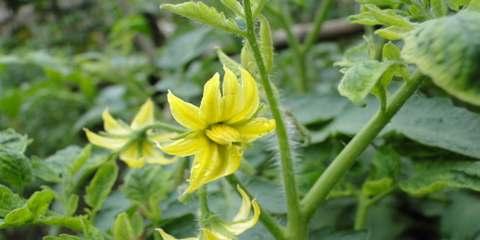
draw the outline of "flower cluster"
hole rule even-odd
[[[172,137],[172,133],[160,133],[156,132],[151,128],[155,122],[154,115],[154,103],[149,99],[143,104],[138,112],[129,126],[123,122],[115,119],[111,116],[108,110],[105,110],[102,115],[105,132],[100,134],[94,133],[87,129],[84,129],[89,142],[93,144],[119,153],[120,159],[126,162],[129,167],[134,168],[144,167],[145,163],[168,164],[173,162],[175,158],[168,158],[161,152],[157,146],[161,143],[167,141]]]
[[[156,128],[161,125],[156,124],[154,117],[154,103],[149,99],[142,106],[130,125],[124,123],[113,118],[106,109],[103,114],[104,127],[105,131],[98,134],[85,129],[88,140],[93,144],[114,151],[131,168],[143,167],[146,163],[167,164],[174,162],[176,158],[168,158],[166,154],[182,157],[194,156],[187,188],[185,193],[191,193],[208,183],[233,173],[240,167],[242,157],[247,144],[262,136],[271,132],[275,127],[274,120],[260,117],[256,117],[260,104],[258,89],[255,79],[245,69],[240,69],[240,79],[229,69],[225,67],[222,85],[218,73],[205,83],[203,97],[198,107],[179,98],[169,91],[167,98],[173,118],[186,129],[183,134],[164,132],[158,132]],[[261,211],[255,200],[251,201],[247,194],[239,188],[243,200],[241,208],[231,223],[226,223],[220,220],[213,221],[202,228],[200,238],[216,240],[230,239],[256,224]],[[159,231],[164,239],[169,240],[175,239],[160,229]],[[248,219],[253,205],[253,217]]]
[[[185,238],[181,240],[228,240],[233,239],[248,229],[254,226],[258,221],[260,214],[260,208],[256,200],[251,200],[247,193],[244,190],[237,186],[237,190],[238,190],[242,198],[242,204],[240,208],[235,216],[231,222],[225,222],[214,217],[210,218],[209,222],[202,228],[200,232],[199,237]],[[172,236],[168,234],[162,229],[156,229],[161,235],[164,240],[180,240]],[[253,207],[253,214],[252,212]]]
[[[253,77],[245,70],[241,69],[241,84],[231,70],[224,68],[225,72],[221,92],[219,74],[215,74],[204,86],[204,94],[199,107],[186,102],[175,96],[172,92],[168,92],[168,99],[173,117],[179,124],[191,130],[187,135],[171,144],[162,147],[163,152],[179,156],[187,156],[194,155],[193,165],[191,172],[187,193],[193,192],[203,185],[234,172],[239,168],[245,144],[250,142],[272,131],[276,123],[270,119],[253,117],[259,108],[259,97],[257,85]]]

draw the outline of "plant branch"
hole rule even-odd
[[[286,239],[285,236],[285,232],[284,227],[280,226],[274,218],[274,217],[269,214],[266,209],[261,206],[260,203],[258,203],[260,207],[261,211],[260,220],[270,233],[278,240],[282,240]],[[227,181],[235,190],[237,185],[241,187],[252,199],[254,197],[253,196],[248,190],[238,179],[235,175],[231,175],[227,177],[226,178]]]
[[[325,21],[327,17],[327,15],[331,7],[333,1],[331,0],[323,0],[320,6],[317,10],[315,14],[315,18],[313,23],[313,27],[306,37],[305,41],[303,45],[303,50],[304,52],[308,52],[315,42],[316,39],[319,34],[323,24]]]
[[[199,201],[200,215],[200,219],[201,219],[200,223],[202,224],[203,220],[207,219],[209,217],[210,213],[210,211],[208,205],[208,198],[206,188],[206,186],[203,186],[203,187],[199,189],[198,194]]]
[[[261,54],[256,37],[254,21],[252,14],[250,0],[244,0],[244,9],[247,27],[247,39],[252,49],[260,74],[262,83],[271,111],[276,123],[276,131],[279,147],[283,180],[287,202],[288,235],[289,234],[299,240],[306,239],[306,225],[300,211],[299,199],[296,186],[291,153],[286,126],[283,117],[281,113],[278,99],[274,92],[274,88],[269,79]]]
[[[305,196],[302,202],[302,212],[307,218],[310,218],[319,205],[325,200],[331,190],[350,168],[354,164],[355,160],[368,146],[403,105],[407,100],[415,91],[422,82],[423,76],[418,70],[411,79],[406,80],[393,97],[384,111],[379,110],[373,117],[355,136],[333,161],[317,180],[314,185]]]

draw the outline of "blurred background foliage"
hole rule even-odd
[[[0,172],[0,184],[19,189],[17,193],[26,198],[42,183],[54,187],[60,182],[48,178],[39,166],[68,165],[86,143],[82,128],[101,129],[101,112],[108,107],[113,115],[129,120],[143,101],[150,96],[157,105],[157,118],[169,121],[164,97],[167,89],[174,89],[177,95],[198,103],[204,82],[222,67],[216,55],[217,47],[238,60],[242,43],[239,39],[159,10],[160,0],[129,0],[107,1],[85,0],[7,0],[0,3],[0,129],[13,129],[30,140],[16,139],[25,144],[26,179],[31,179],[26,186],[17,186]],[[357,198],[365,194],[377,195],[375,184],[384,184],[383,179],[389,179],[389,196],[371,207],[367,225],[368,239],[480,239],[480,196],[473,191],[480,190],[480,165],[476,162],[480,157],[480,116],[478,108],[450,99],[446,94],[427,82],[420,93],[413,97],[363,155],[348,175],[335,189],[327,203],[317,211],[311,225],[313,239],[365,239],[365,232],[353,233],[347,230],[352,228]],[[297,153],[296,168],[301,195],[305,193],[328,164],[374,112],[377,102],[373,99],[368,100],[366,106],[355,106],[339,95],[336,88],[342,74],[332,64],[340,60],[345,49],[360,41],[362,29],[348,24],[344,19],[358,10],[358,4],[350,0],[334,1],[326,24],[334,28],[320,32],[319,40],[308,53],[307,69],[313,85],[304,93],[295,86],[298,75],[294,66],[297,60],[285,40],[277,18],[266,13],[274,29],[276,50],[273,76],[289,119]],[[160,239],[151,235],[153,227],[163,227],[174,236],[185,237],[195,233],[197,212],[195,199],[184,204],[177,202],[175,171],[178,166],[162,168],[149,166],[143,169],[127,170],[122,164],[114,192],[108,198],[96,217],[95,226],[102,231],[109,232],[118,213],[127,211],[132,220],[142,219],[145,239]],[[280,219],[284,217],[285,209],[272,139],[267,138],[251,147],[244,158],[250,163],[239,174],[240,178],[268,210]],[[232,189],[222,180],[209,189],[212,209],[220,214],[231,215],[239,202]],[[290,0],[288,4],[300,35],[312,20],[321,0]],[[0,231],[0,239],[41,239],[41,235],[58,234],[60,229],[40,226]],[[80,183],[86,185],[95,169],[101,165],[104,153],[96,149],[81,172]],[[243,235],[241,239],[272,239],[259,223],[255,228]],[[149,204],[161,204],[161,213],[149,215]],[[13,136],[11,131],[3,131],[0,140]],[[218,1],[210,0],[208,4],[224,9]],[[462,188],[467,190],[442,189],[445,187]]]

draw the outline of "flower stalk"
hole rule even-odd
[[[368,146],[380,132],[390,121],[393,117],[420,85],[423,79],[423,75],[417,70],[410,79],[406,80],[393,97],[384,111],[379,110],[371,119],[355,136],[333,161],[317,180],[313,186],[308,192],[302,200],[301,204],[302,208],[302,212],[307,219],[311,217],[320,204],[324,201],[337,182],[344,176],[354,163],[357,158]]]
[[[247,30],[246,38],[252,49],[254,56],[260,75],[262,84],[274,119],[276,123],[276,131],[280,153],[281,166],[283,179],[287,202],[287,214],[288,226],[287,224],[288,234],[287,239],[296,239],[301,240],[307,238],[306,224],[300,210],[299,199],[296,186],[292,158],[291,149],[289,143],[287,131],[284,119],[280,110],[279,101],[275,95],[273,86],[269,78],[258,44],[256,36],[254,23],[255,21],[252,14],[250,0],[244,0],[244,8]]]

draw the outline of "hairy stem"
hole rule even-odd
[[[286,239],[285,236],[285,231],[283,227],[279,225],[275,219],[268,213],[266,209],[262,207],[259,202],[261,211],[260,220],[270,233],[278,240],[282,240]],[[239,181],[235,175],[231,175],[227,177],[226,176],[227,181],[235,190],[237,185],[241,187],[251,198],[253,198],[252,194],[248,191],[246,187]]]
[[[335,185],[344,175],[354,163],[356,158],[362,153],[403,105],[407,100],[415,91],[422,81],[423,76],[418,70],[411,79],[405,81],[403,85],[399,89],[388,104],[384,112],[379,110],[373,117],[355,136],[333,161],[317,180],[313,186],[308,192],[302,201],[302,211],[308,220],[311,216]]]
[[[199,205],[200,211],[200,224],[202,224],[203,220],[207,219],[209,217],[210,213],[210,211],[208,205],[208,198],[206,188],[206,186],[204,186],[198,190]]]
[[[279,147],[283,180],[287,202],[287,217],[288,223],[287,227],[289,236],[288,239],[293,239],[302,240],[307,238],[306,233],[306,225],[303,217],[300,211],[299,199],[296,186],[292,160],[292,156],[286,127],[285,122],[281,113],[278,99],[274,92],[273,86],[269,79],[261,54],[256,37],[255,28],[255,21],[252,15],[250,0],[244,0],[244,8],[247,27],[247,39],[253,51],[256,63],[260,72],[261,80],[271,111],[276,123],[276,131]]]

